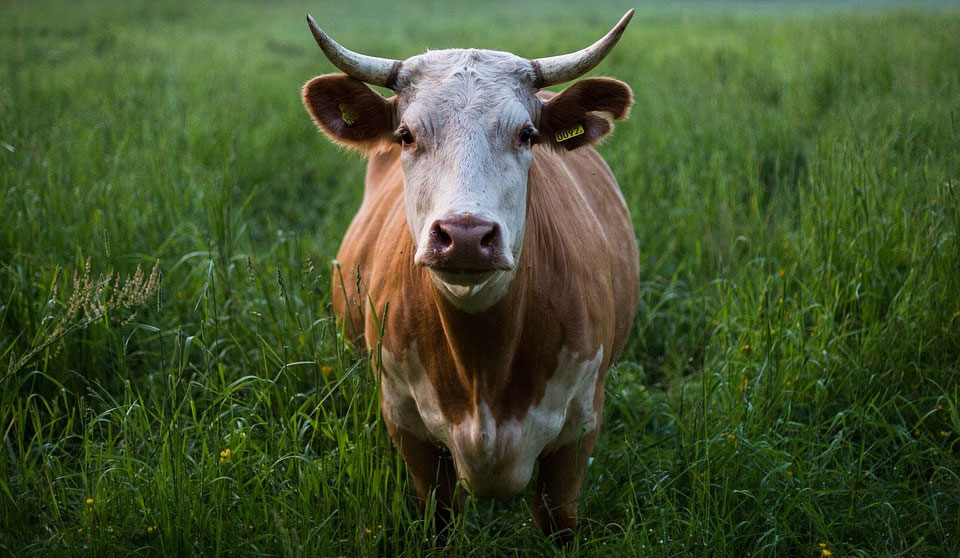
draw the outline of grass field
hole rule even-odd
[[[960,525],[960,7],[944,4],[642,4],[622,41],[597,72],[629,82],[637,100],[631,116],[601,148],[629,202],[639,242],[642,294],[633,336],[608,380],[604,428],[581,495],[582,530],[572,548],[559,552],[530,525],[527,502],[470,502],[444,549],[433,548],[401,461],[378,418],[376,385],[368,358],[343,344],[329,310],[331,260],[362,195],[363,160],[332,146],[315,130],[298,97],[302,83],[333,68],[320,54],[303,20],[310,11],[337,40],[367,54],[403,58],[430,48],[477,46],[537,57],[580,48],[605,32],[630,5],[484,3],[456,6],[436,1],[409,6],[364,0],[345,3],[0,2],[0,30],[0,554],[7,556],[332,556],[419,555],[730,556],[959,556]]]

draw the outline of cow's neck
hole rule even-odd
[[[484,310],[477,312],[469,312],[453,302],[435,286],[434,293],[437,308],[446,342],[462,385],[470,391],[475,404],[482,397],[495,397],[508,386],[518,348],[522,341],[525,317],[527,313],[523,311],[527,304],[529,296],[526,274],[518,271],[506,287],[504,294],[494,303]]]

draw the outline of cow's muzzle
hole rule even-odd
[[[446,275],[483,276],[493,271],[513,269],[512,257],[506,252],[500,225],[482,219],[470,214],[460,214],[435,221],[431,226],[427,243],[416,263]]]

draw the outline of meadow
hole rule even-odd
[[[959,556],[960,528],[960,6],[949,4],[543,3],[349,2],[82,2],[0,2],[0,503],[0,555],[7,556],[765,556]],[[578,49],[605,33],[630,6],[638,12],[617,48],[593,74],[615,76],[631,85],[637,101],[630,116],[599,149],[616,174],[632,213],[640,250],[642,292],[633,336],[607,380],[603,430],[583,487],[580,534],[568,549],[557,549],[531,526],[527,501],[468,503],[443,548],[434,546],[427,523],[417,515],[412,484],[379,418],[376,376],[367,355],[346,345],[330,311],[331,261],[362,196],[364,160],[325,141],[301,106],[300,86],[314,75],[335,71],[315,45],[303,18],[309,11],[336,40],[363,53],[401,59],[431,49],[472,45],[537,57]]]

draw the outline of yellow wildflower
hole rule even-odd
[[[232,459],[232,455],[231,451],[228,447],[227,449],[221,451],[219,461],[225,464],[230,463]]]
[[[368,535],[372,534],[372,530],[369,528],[365,528],[365,533]]]
[[[148,526],[146,529],[147,534],[152,534],[154,531],[154,527],[152,526]]]
[[[87,506],[92,506],[94,502],[95,501],[91,498],[87,498],[85,502]]]
[[[330,375],[333,371],[333,367],[329,365],[322,365],[321,367],[321,371],[324,376],[326,376]]]
[[[751,349],[751,345],[745,343],[741,346],[741,350],[745,352],[750,350]]]
[[[738,386],[738,391],[743,391],[748,385],[748,381],[746,377],[745,376],[741,376],[741,380]]]
[[[778,272],[779,277],[784,277],[786,273],[785,271],[786,270],[781,268]]]

